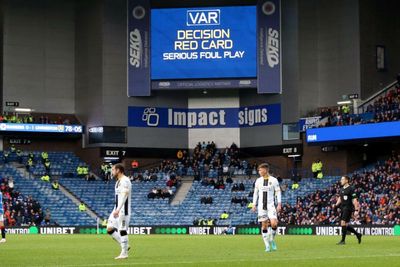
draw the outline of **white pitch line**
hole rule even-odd
[[[248,260],[237,259],[235,260],[216,260],[194,261],[180,261],[158,262],[153,263],[147,262],[133,262],[128,259],[128,262],[122,260],[115,263],[101,264],[87,264],[65,265],[53,265],[51,266],[64,267],[79,267],[83,266],[87,267],[106,266],[119,266],[142,265],[163,265],[168,264],[170,265],[175,264],[179,265],[184,264],[196,264],[219,263],[224,263],[245,262],[283,261],[282,262],[288,261],[311,260],[341,259],[354,258],[364,258],[387,257],[400,257],[400,254],[388,254],[386,255],[373,255],[359,256],[355,255],[330,257],[308,257],[286,258],[271,258]],[[274,255],[272,253],[265,255]],[[34,265],[30,267],[35,267]]]

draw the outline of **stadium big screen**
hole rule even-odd
[[[253,6],[244,6],[242,7],[219,7],[203,9],[189,9],[185,8],[167,9],[152,9],[151,14],[151,43],[156,45],[151,50],[151,79],[156,80],[214,78],[256,78],[256,18],[255,13],[257,9]],[[244,21],[238,20],[242,16],[247,17]]]
[[[147,96],[151,94],[151,90],[233,88],[257,88],[259,93],[281,93],[280,16],[280,0],[261,1],[256,5],[177,8],[151,8],[149,1],[128,0],[128,96]]]

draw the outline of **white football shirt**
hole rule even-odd
[[[131,213],[131,182],[129,178],[124,175],[121,179],[116,182],[115,187],[115,203],[114,210],[116,209],[123,200],[123,194],[125,193],[127,194],[127,198],[120,211],[122,215],[130,215]]]
[[[281,202],[281,193],[279,184],[278,180],[274,177],[273,176],[269,176],[268,180],[266,180],[266,185],[264,185],[264,177],[260,177],[256,180],[254,189],[253,200],[253,206],[257,205],[258,209],[261,210],[263,209],[264,195],[265,191],[267,194],[267,206],[270,207],[274,207],[275,205],[275,195],[277,198],[278,203]],[[258,203],[257,202],[258,199]]]

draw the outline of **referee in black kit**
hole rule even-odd
[[[347,231],[354,233],[356,236],[360,245],[362,234],[359,233],[351,226],[349,224],[353,211],[355,210],[355,216],[358,216],[360,209],[359,203],[357,199],[357,196],[354,190],[353,186],[350,185],[350,178],[347,176],[342,176],[340,182],[342,187],[340,191],[340,196],[334,206],[336,209],[340,204],[341,211],[340,222],[342,229],[342,240],[336,245],[345,245],[345,241],[347,233]]]

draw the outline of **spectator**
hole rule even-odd
[[[150,192],[149,192],[147,196],[149,198],[147,199],[152,199],[156,198],[157,194],[157,190],[154,186]]]
[[[49,160],[50,159],[46,159],[44,163],[45,168],[46,172],[46,173],[50,173],[50,168],[51,164]]]
[[[239,191],[239,187],[237,183],[234,183],[231,190],[232,192],[236,192]]]
[[[229,218],[229,214],[225,211],[220,215],[220,219],[223,220],[227,220]]]
[[[322,171],[323,165],[320,159],[319,159],[315,162],[317,163],[316,165],[317,177],[315,178],[322,179],[323,177],[323,173]]]
[[[46,161],[47,159],[48,161],[48,153],[44,151],[41,153],[42,164],[43,162],[43,165]]]
[[[246,207],[249,201],[248,201],[247,197],[243,196],[245,197],[242,197],[241,202],[240,202],[242,207]]]
[[[317,178],[318,172],[318,165],[317,161],[315,161],[312,163],[312,167],[311,167],[314,179],[315,178]]]
[[[78,208],[80,212],[85,212],[86,210],[86,205],[82,202],[80,203]]]
[[[183,154],[182,150],[178,150],[177,155],[177,159],[180,163],[181,162],[183,158]]]
[[[5,151],[7,150],[3,151],[3,160],[6,165],[9,161],[9,151]]]
[[[161,198],[165,199],[166,198],[170,198],[171,196],[171,194],[168,189],[164,188],[166,189],[162,189],[161,194]]]
[[[9,177],[8,182],[8,188],[10,193],[12,193],[12,192],[14,189],[14,181],[12,177]]]
[[[239,185],[238,191],[245,191],[245,187],[242,181]]]
[[[225,185],[222,177],[218,178],[217,182],[214,187],[216,189],[225,189]]]
[[[86,176],[86,180],[89,181],[95,181],[96,179],[94,175],[92,174],[90,174]]]
[[[131,163],[132,173],[133,174],[137,173],[139,168],[139,162],[137,160],[133,160]]]
[[[52,183],[52,189],[55,190],[59,190],[59,184],[57,180],[54,180]]]
[[[29,157],[27,161],[26,168],[28,172],[30,172],[32,167],[33,167],[34,164],[33,159],[34,158]]]
[[[288,188],[288,184],[284,183],[281,185],[281,188],[282,194],[286,194],[284,193],[286,192]]]
[[[213,198],[210,196],[204,196],[202,197],[200,202],[203,204],[212,204],[213,202]]]
[[[50,182],[50,177],[47,173],[45,174],[41,177],[41,180],[45,182]]]

